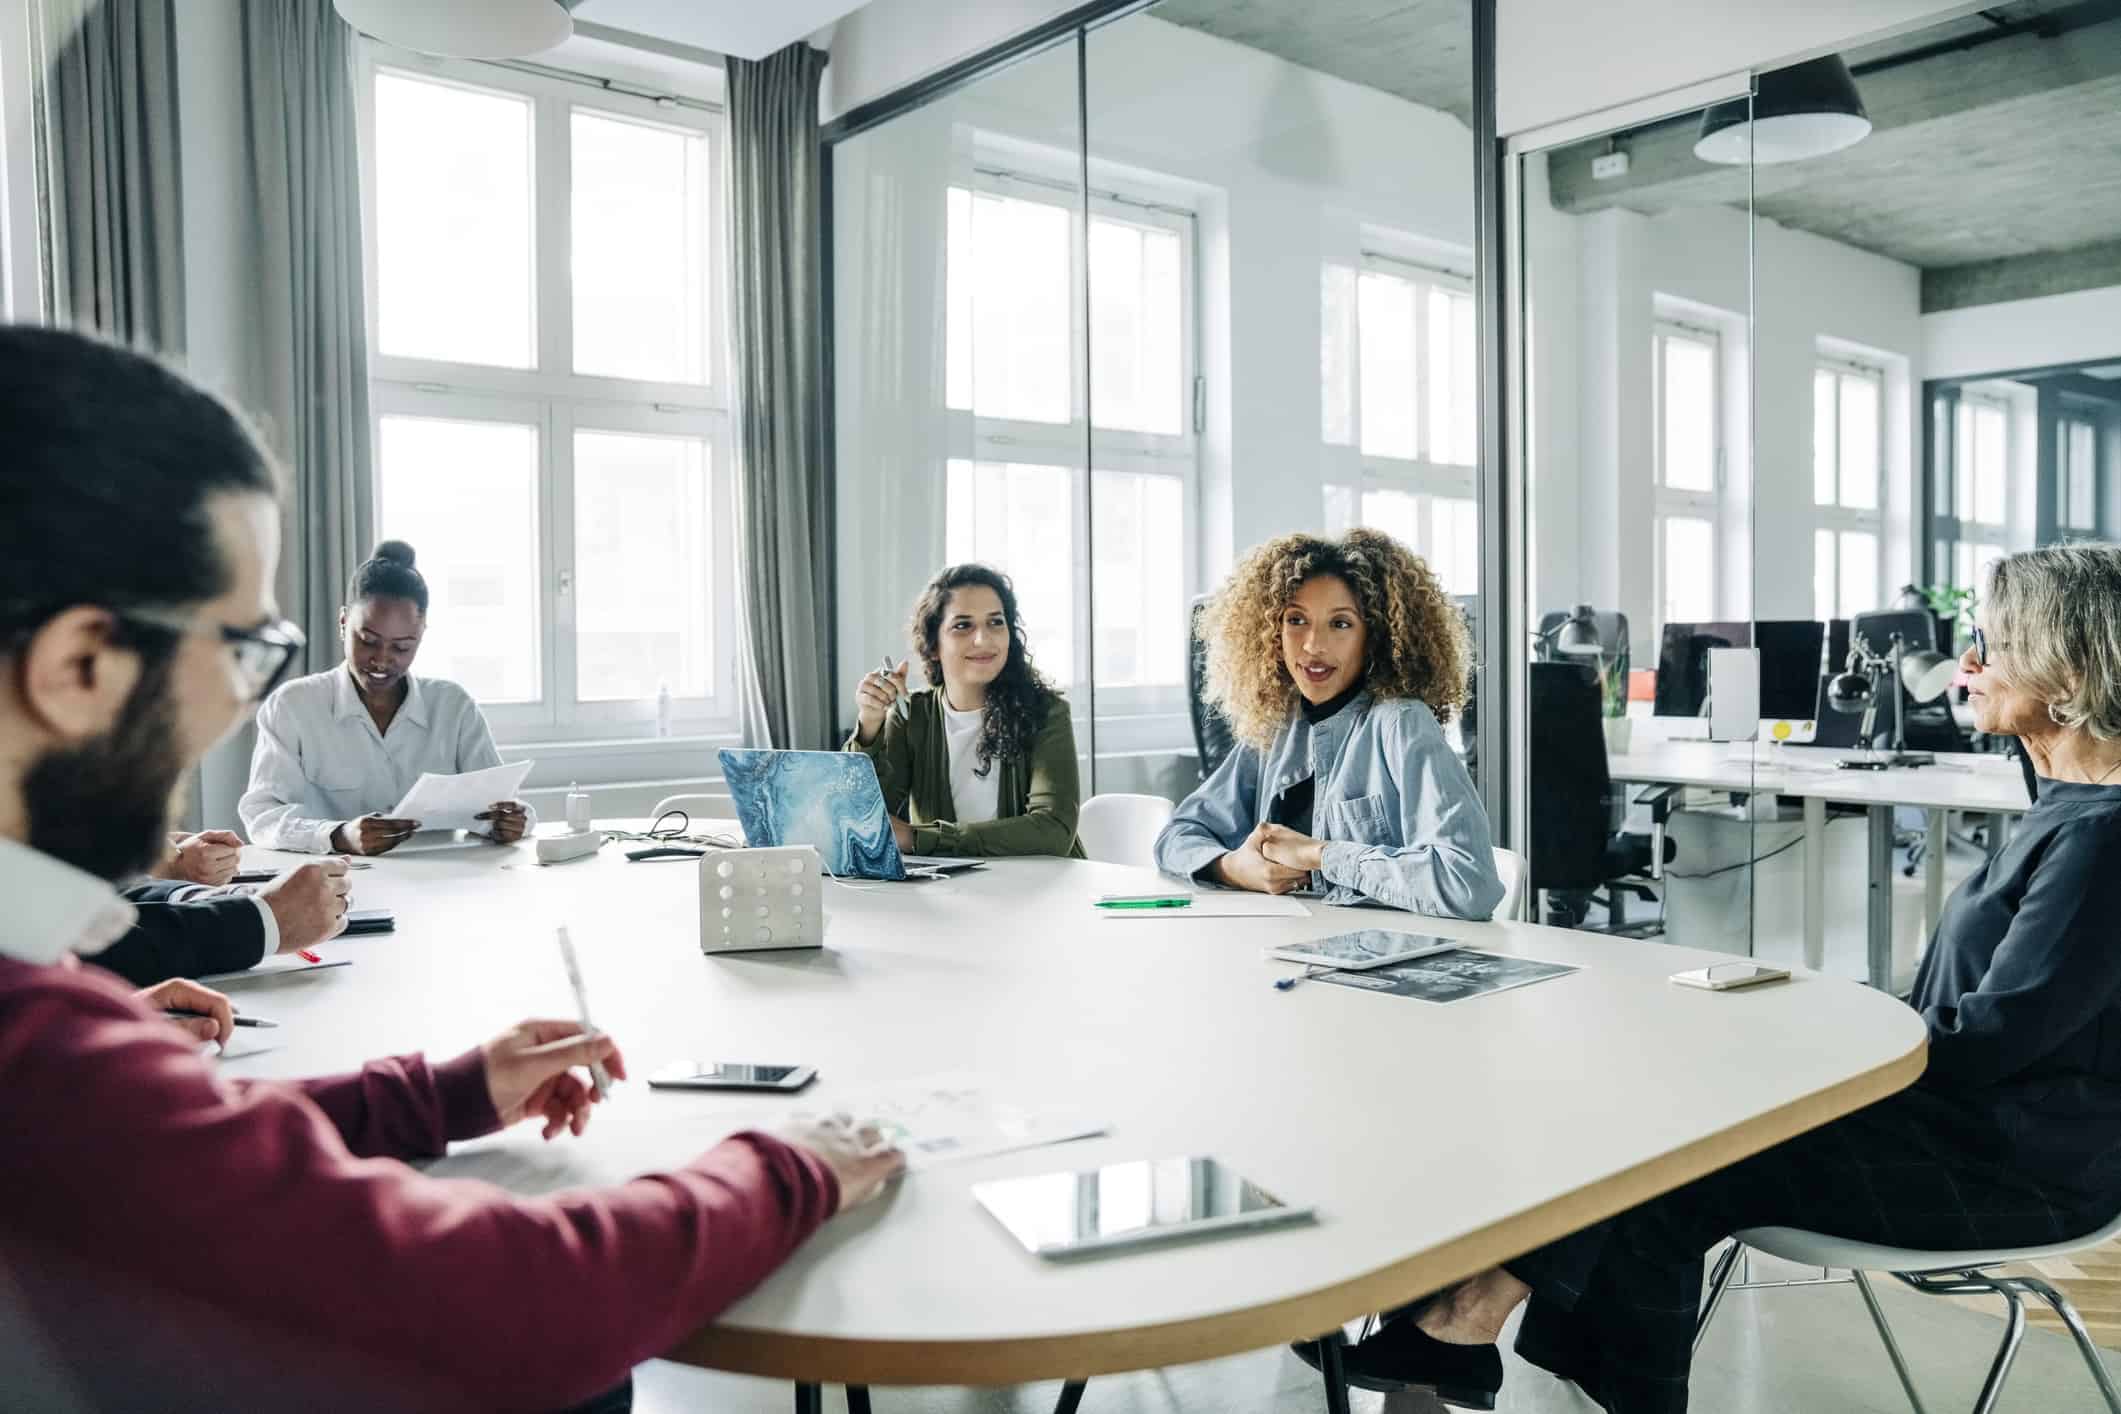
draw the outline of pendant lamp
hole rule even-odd
[[[1716,104],[1705,111],[1693,153],[1701,160],[1717,164],[1766,166],[1822,156],[1855,144],[1873,129],[1848,66],[1837,56],[1831,55],[1760,75],[1755,95]]]
[[[475,59],[518,58],[546,51],[567,40],[574,32],[569,7],[558,0],[334,0],[334,8],[343,20],[357,30],[387,44],[429,55]]]

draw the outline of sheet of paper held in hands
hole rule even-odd
[[[1187,896],[1192,901],[1184,908],[1101,908],[1096,911],[1107,919],[1137,920],[1152,919],[1167,921],[1192,918],[1269,917],[1309,917],[1310,909],[1294,897],[1235,891],[1202,891],[1188,894],[1181,888],[1173,896]]]
[[[999,1097],[976,1077],[959,1071],[920,1077],[895,1086],[833,1099],[828,1110],[847,1113],[858,1122],[873,1120],[906,1155],[908,1168],[914,1170],[1105,1134],[1110,1124],[1065,1105],[1026,1106]],[[790,1113],[818,1113],[827,1106],[797,1106]]]
[[[1313,981],[1363,989],[1440,1004],[1449,1003],[1540,982],[1581,970],[1574,966],[1463,948],[1393,965],[1357,972],[1319,972]]]
[[[485,831],[490,825],[473,818],[497,802],[515,799],[534,762],[527,760],[459,774],[423,773],[389,815],[394,819],[420,821],[422,832],[458,830]]]

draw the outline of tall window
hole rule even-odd
[[[379,531],[414,543],[434,595],[421,669],[456,680],[480,699],[503,737],[647,735],[664,692],[689,731],[726,725],[734,717],[732,508],[720,251],[720,115],[638,101],[559,80],[461,64],[395,68],[387,51],[365,50],[362,113]]]
[[[1395,535],[1424,557],[1450,594],[1478,593],[1478,541],[1474,478],[1477,455],[1475,311],[1469,287],[1461,277],[1370,254],[1361,269],[1329,264],[1323,274],[1321,367],[1324,441],[1357,450],[1360,483],[1334,482],[1326,487],[1325,526],[1336,535],[1359,523]]]
[[[2006,402],[1963,392],[1958,405],[1954,442],[1952,500],[1955,528],[1951,565],[1954,585],[1978,589],[1985,566],[2005,553],[2008,510],[2010,408]]]
[[[1655,509],[1655,575],[1662,622],[1692,622],[1716,618],[1717,527],[1721,484],[1720,337],[1715,331],[1662,321],[1653,334]]]
[[[2064,533],[2074,536],[2095,536],[2099,529],[2098,426],[2090,420],[2074,417],[2064,417],[2059,424],[2057,448],[2060,471],[2058,518]]]
[[[1846,618],[1881,605],[1881,497],[1883,449],[1883,376],[1877,369],[1837,361],[1819,363],[1814,372],[1814,570],[1815,618]]]
[[[1182,705],[1186,668],[1186,605],[1192,577],[1189,517],[1196,463],[1192,216],[1182,210],[1105,193],[1092,197],[1086,253],[1074,191],[1035,176],[988,171],[947,193],[946,308],[946,403],[961,445],[974,452],[947,465],[946,552],[951,561],[981,560],[1007,572],[1015,584],[1034,656],[1046,674],[1065,684],[1096,676],[1100,715],[1156,712]],[[1095,448],[1086,519],[1081,474],[1086,423],[1095,419]],[[1070,294],[1086,261],[1091,304],[1087,334]],[[1095,645],[1088,641],[1079,587],[1087,573],[1094,588]],[[1090,366],[1087,390],[1082,378],[1085,337]]]

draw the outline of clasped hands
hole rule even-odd
[[[1238,889],[1271,894],[1285,894],[1307,886],[1311,873],[1323,867],[1324,842],[1281,825],[1262,823],[1257,825],[1241,846],[1218,859],[1213,870],[1222,883]]]

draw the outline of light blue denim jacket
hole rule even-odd
[[[1427,704],[1409,697],[1375,701],[1364,692],[1330,718],[1313,726],[1296,708],[1267,753],[1241,745],[1178,808],[1154,845],[1157,866],[1167,874],[1189,879],[1217,858],[1240,847],[1282,790],[1310,776],[1316,779],[1311,836],[1328,842],[1311,885],[1328,905],[1379,903],[1429,915],[1478,920],[1488,918],[1503,897],[1485,812],[1467,773]]]

